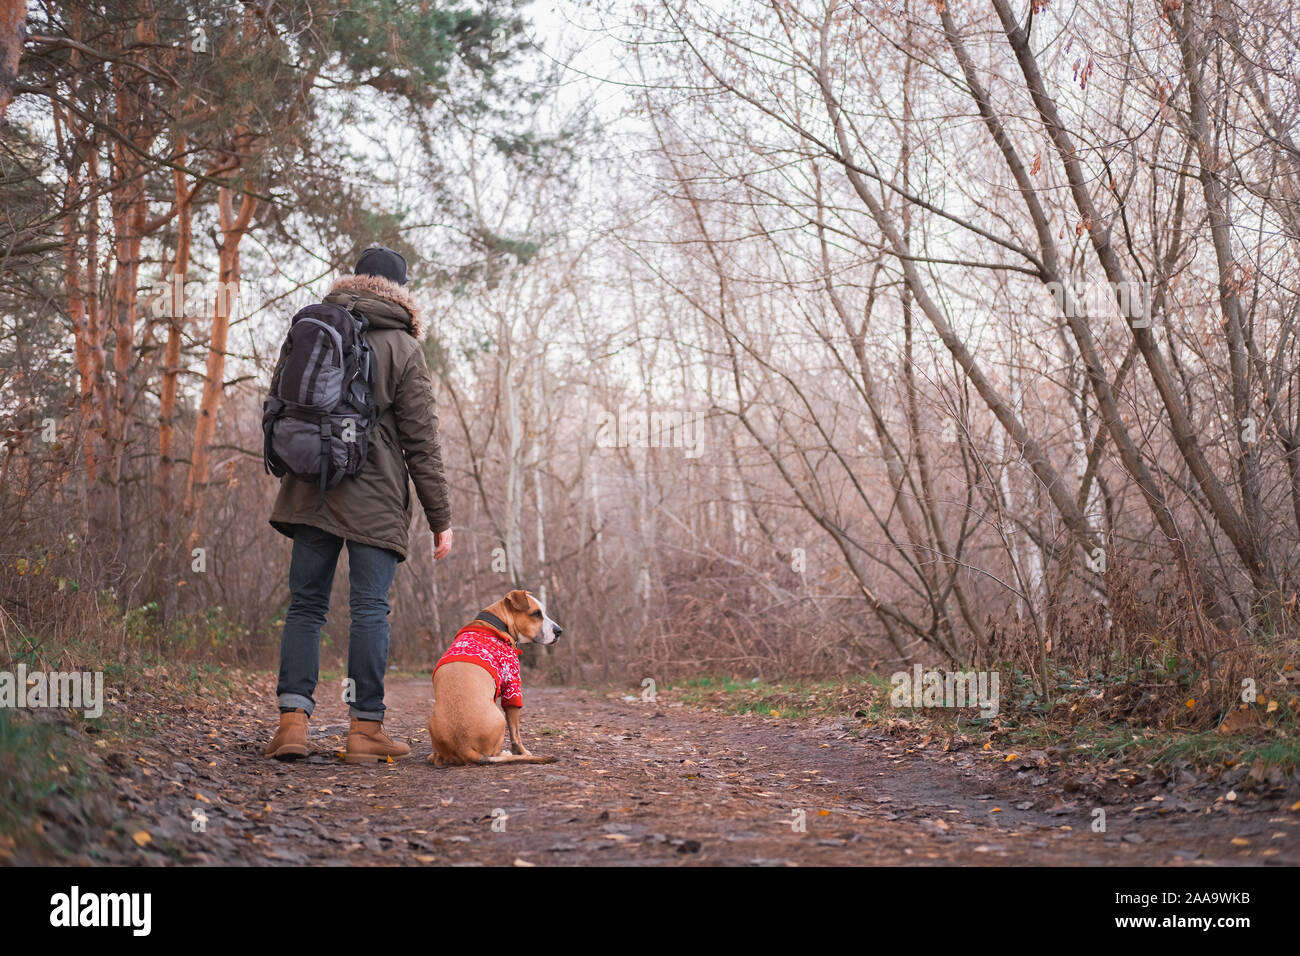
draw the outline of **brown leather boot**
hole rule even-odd
[[[352,718],[344,756],[345,763],[370,763],[403,760],[410,756],[411,750],[408,745],[394,741],[383,732],[382,722]]]
[[[304,709],[299,708],[292,711],[281,714],[279,727],[267,748],[265,756],[281,760],[298,758],[307,756],[309,752],[307,741],[308,737],[308,716]]]

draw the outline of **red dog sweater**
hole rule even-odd
[[[495,683],[494,699],[500,698],[503,706],[522,708],[522,689],[518,651],[502,637],[478,622],[472,622],[460,630],[434,669],[453,661],[469,662],[481,666],[492,675]]]

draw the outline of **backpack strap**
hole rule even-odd
[[[280,414],[284,407],[284,402],[274,397],[268,397],[265,403],[263,423],[264,443],[264,469],[266,474],[274,474],[271,465],[272,450],[271,439],[273,422]]]
[[[325,492],[329,478],[331,459],[332,426],[328,416],[322,416],[320,420],[321,450],[321,469],[318,487],[316,511],[319,512],[323,506]]]
[[[369,321],[363,312],[358,311],[356,307],[361,296],[354,293],[349,295],[349,301],[344,307],[349,313],[361,322],[362,327],[361,331],[363,335],[369,329],[370,325]]]
[[[368,399],[367,406],[362,410],[368,422],[372,422],[372,427],[378,425],[378,409],[374,391],[373,358],[373,350],[365,336],[370,329],[370,323],[368,317],[354,308],[360,297],[352,293],[346,309],[361,322],[359,342],[357,349],[357,374],[364,381]]]

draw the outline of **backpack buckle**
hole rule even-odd
[[[362,326],[362,332],[368,330],[370,324],[364,313],[356,311],[356,307],[360,297],[357,293],[351,293],[348,304],[346,308],[349,313],[359,320]]]

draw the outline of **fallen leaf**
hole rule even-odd
[[[152,842],[152,837],[147,831],[142,830],[135,832],[132,836],[132,838],[137,845],[143,847]]]
[[[1257,723],[1256,713],[1247,704],[1243,704],[1226,715],[1218,727],[1218,732],[1222,734],[1229,734],[1239,732],[1252,726]]]

